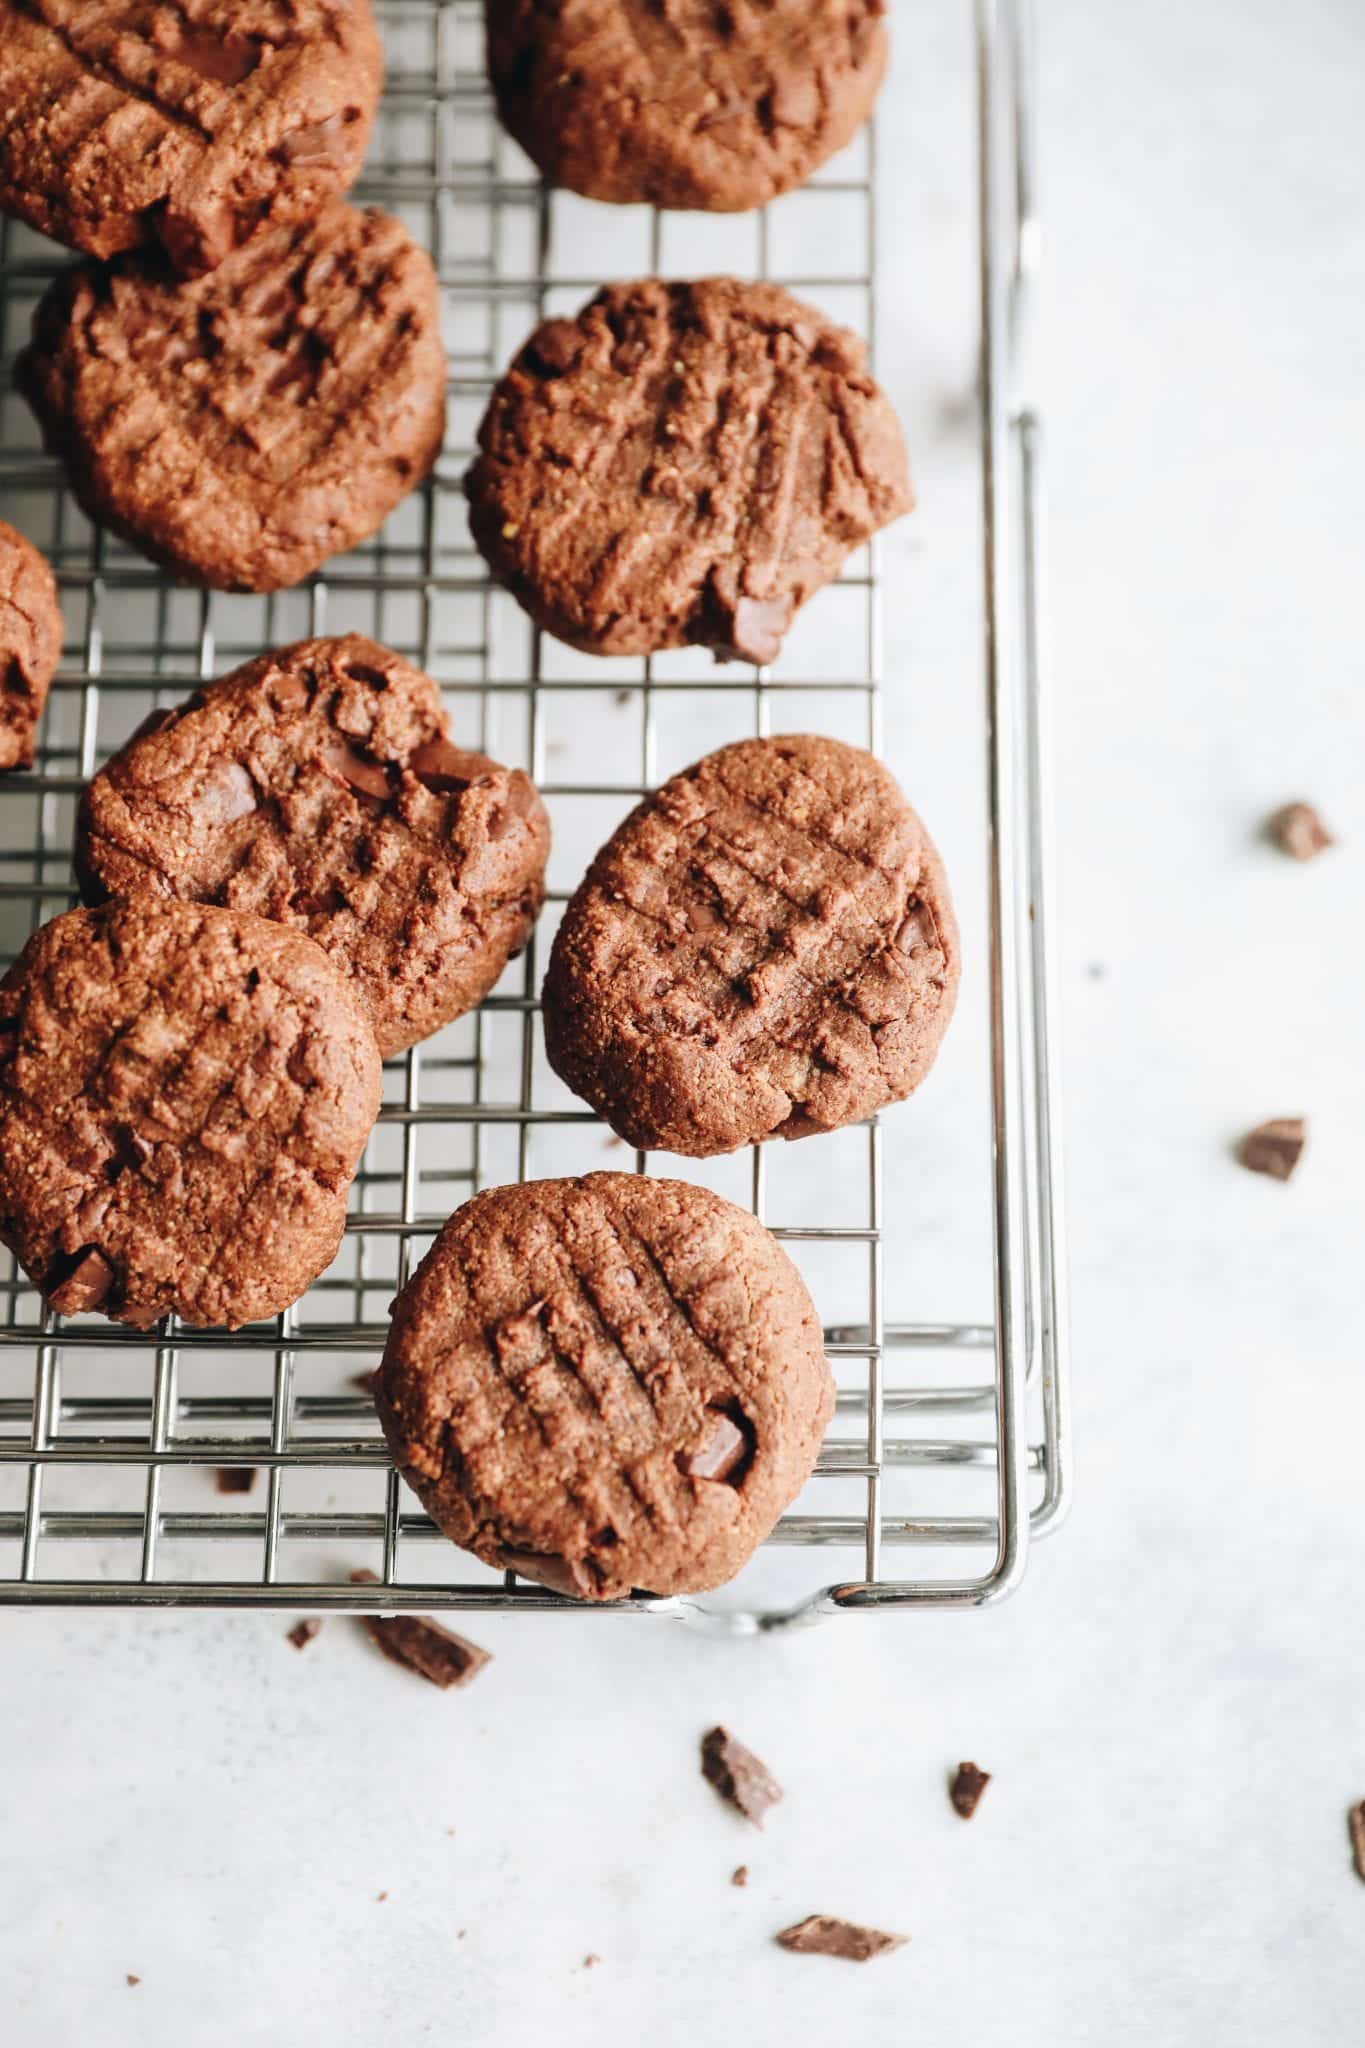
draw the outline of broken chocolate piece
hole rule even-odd
[[[1299,861],[1310,860],[1335,844],[1335,839],[1314,807],[1305,801],[1294,801],[1284,806],[1269,818],[1266,828],[1268,835],[1287,856]]]
[[[379,799],[387,798],[390,793],[388,773],[382,764],[366,757],[343,741],[330,741],[321,752],[321,763],[326,772],[335,780],[362,794]]]
[[[468,1684],[491,1659],[492,1654],[424,1616],[404,1615],[389,1616],[363,1615],[357,1618],[383,1656],[443,1689]],[[368,1570],[355,1570],[349,1576],[352,1584],[380,1584],[376,1575]]]
[[[489,778],[501,772],[497,763],[483,754],[459,748],[451,742],[439,740],[425,743],[414,750],[409,763],[411,771],[429,790],[439,793],[461,793],[479,778]]]
[[[593,1584],[587,1565],[581,1561],[539,1553],[505,1549],[499,1552],[499,1560],[504,1568],[560,1594],[577,1599],[587,1599],[593,1596]]]
[[[740,660],[764,667],[776,661],[795,609],[794,596],[788,595],[777,599],[757,599],[741,596],[735,604],[728,645],[716,649],[716,661]]]
[[[731,1885],[738,1888],[744,1888],[748,1885],[749,1871],[747,1865],[740,1865],[732,1872],[730,1880]]]
[[[287,1640],[297,1649],[301,1651],[319,1634],[322,1624],[320,1616],[301,1617],[287,1633]]]
[[[888,1933],[825,1915],[812,1915],[801,1922],[778,1933],[775,1938],[778,1944],[793,1952],[824,1955],[864,1962],[905,1945],[910,1937]]]
[[[114,1279],[114,1268],[97,1248],[88,1247],[77,1255],[74,1264],[64,1278],[48,1290],[46,1298],[49,1306],[65,1316],[98,1309],[107,1298]]]
[[[732,1478],[747,1461],[751,1446],[743,1431],[725,1411],[711,1410],[707,1434],[699,1446],[678,1456],[678,1466],[687,1476],[704,1481],[723,1482]]]
[[[250,1493],[254,1486],[256,1474],[254,1467],[228,1467],[215,1469],[215,1482],[217,1493],[225,1495]]]
[[[755,1825],[761,1827],[767,1811],[783,1797],[782,1788],[760,1760],[721,1726],[716,1726],[703,1737],[701,1745],[701,1773],[724,1799]]]
[[[957,1772],[950,1785],[949,1796],[955,1810],[964,1820],[972,1817],[991,1778],[991,1773],[983,1771],[973,1762],[961,1762],[958,1767]]]
[[[1358,1876],[1365,1882],[1365,1799],[1349,1809],[1348,1821],[1355,1868]]]
[[[1282,1118],[1269,1120],[1249,1133],[1242,1142],[1239,1153],[1240,1162],[1249,1170],[1288,1182],[1297,1165],[1306,1143],[1306,1124],[1303,1118]]]

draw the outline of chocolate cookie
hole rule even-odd
[[[54,1308],[65,1314],[93,1310],[144,1329],[172,1310],[194,1325],[236,1327],[274,1314],[293,1302],[331,1261],[341,1240],[349,1186],[379,1107],[380,1065],[372,1033],[349,989],[314,942],[267,920],[214,908],[145,903],[63,914],[36,933],[0,985],[0,1235]]]
[[[800,184],[849,141],[869,115],[887,63],[886,0],[743,0],[721,7],[708,0],[611,0],[486,0],[490,72],[504,124],[551,181],[595,199],[725,211],[747,211]]]
[[[935,848],[889,772],[872,755],[832,740],[803,736],[740,742],[714,753],[643,801],[600,852],[563,916],[544,987],[546,1045],[552,1067],[633,1146],[705,1157],[772,1137],[796,1138],[852,1123],[911,1093],[929,1071],[953,1010],[959,976],[959,939],[944,870]]]
[[[527,776],[452,743],[437,685],[396,655],[361,636],[304,642],[260,658],[153,718],[87,787],[78,824],[76,864],[86,898],[174,897],[250,911],[302,930],[320,943],[367,1010],[384,1056],[402,1050],[477,1005],[527,939],[541,904],[550,833],[544,807]]]
[[[835,1400],[817,1315],[799,1275],[776,1241],[750,1216],[701,1187],[603,1172],[582,1178],[505,1187],[479,1195],[454,1214],[399,1299],[375,1391],[380,1416],[397,1464],[443,1532],[483,1559],[582,1599],[615,1599],[637,1588],[668,1595],[715,1588],[738,1571],[809,1477]]]
[[[382,56],[367,0],[0,0],[0,208],[63,242],[101,258],[156,243],[184,275],[211,270],[264,224],[282,226],[310,218],[354,181],[364,156],[382,81]]]
[[[35,732],[63,646],[63,625],[57,588],[48,564],[28,539],[0,520],[0,771],[33,765]]]
[[[395,219],[336,201],[306,225],[258,236],[205,278],[179,286],[157,262],[131,257],[76,268],[57,281],[35,314],[33,339],[15,372],[85,510],[186,581],[215,588],[266,591],[287,587],[372,533],[432,466],[444,436],[445,368],[436,279],[430,260]]]
[[[466,480],[474,537],[495,573],[543,627],[574,646],[605,655],[640,655],[690,644],[710,647],[722,658],[771,663],[798,605],[837,574],[847,554],[913,505],[903,440],[892,408],[868,373],[864,345],[774,285],[711,279],[689,284],[651,280],[605,288],[575,319],[549,320],[533,335],[494,394],[480,432],[480,454]]]

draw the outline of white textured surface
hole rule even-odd
[[[500,2048],[530,2043],[926,2040],[981,2048],[1337,2044],[1360,2038],[1365,2002],[1365,1890],[1350,1873],[1343,1813],[1365,1790],[1365,1635],[1360,1618],[1365,1372],[1361,1303],[1365,681],[1359,648],[1361,385],[1359,89],[1365,20],[1356,2],[1051,0],[1044,23],[1049,375],[1079,1476],[1078,1508],[1008,1607],[983,1616],[856,1619],[763,1645],[715,1645],[666,1626],[583,1619],[481,1626],[498,1660],[467,1696],[408,1684],[338,1620],[299,1658],[272,1617],[0,1616],[3,2037],[15,2046],[446,2039]],[[910,683],[889,708],[889,751],[918,797],[977,682],[961,404],[972,303],[958,0],[906,0],[886,141],[903,301],[888,308],[883,360],[914,434],[925,506],[895,542],[914,597],[897,626]],[[760,1837],[714,1805],[694,1770],[697,1733],[722,1716],[771,1761],[791,1795]],[[813,1909],[860,1915],[915,1936],[910,1949],[864,1970],[777,1953],[770,1932]],[[1306,1110],[1312,1149],[1289,1189],[1241,1175],[1227,1149],[1248,1122]],[[1255,843],[1259,816],[1297,793],[1319,801],[1345,843],[1303,870]],[[970,1829],[948,1810],[943,1774],[963,1754],[997,1773]]]

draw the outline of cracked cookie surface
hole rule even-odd
[[[772,1137],[795,1138],[844,1126],[912,1093],[929,1070],[953,1010],[960,970],[957,928],[942,860],[888,770],[870,754],[826,738],[797,736],[739,742],[712,754],[644,800],[599,853],[565,913],[553,947],[544,992],[546,1047],[554,1070],[632,1146],[704,1157]]]
[[[386,1058],[426,1037],[479,1003],[528,939],[542,900],[550,832],[544,806],[526,775],[452,742],[437,684],[389,650],[355,635],[303,642],[264,656],[159,714],[95,777],[81,802],[76,864],[87,900],[155,895],[244,909],[304,931],[322,945],[365,1006]]]
[[[855,135],[871,111],[887,62],[886,0],[677,0],[485,0],[490,73],[504,124],[552,182],[601,201],[723,211],[747,211],[802,183]]]
[[[33,765],[36,730],[62,650],[63,626],[57,587],[47,562],[28,539],[0,520],[0,772]]]
[[[49,447],[65,461],[82,508],[183,580],[210,587],[264,592],[288,587],[373,533],[434,463],[444,434],[446,376],[436,278],[431,262],[396,219],[337,200],[306,224],[258,236],[208,276],[183,285],[154,262],[134,257],[77,266],[56,281],[35,314],[32,342],[16,364],[16,381],[39,418]]]
[[[572,645],[603,655],[639,655],[692,644],[712,648],[719,658],[771,663],[798,606],[837,575],[847,555],[913,505],[903,437],[894,411],[868,371],[865,344],[776,286],[713,278],[690,283],[649,280],[604,288],[576,317],[547,321],[531,336],[494,392],[480,432],[480,453],[465,481],[475,539],[491,567],[540,625]]]
[[[674,1181],[605,1173],[492,1189],[457,1210],[399,1298],[376,1388],[377,1407],[396,1462],[444,1533],[481,1558],[582,1600],[621,1598],[635,1587],[666,1595],[711,1589],[735,1575],[809,1477],[835,1400],[819,1322],[804,1283],[779,1244],[754,1218],[706,1190]]]
[[[367,0],[0,0],[0,209],[65,243],[99,258],[153,245],[185,276],[209,271],[261,228],[307,220],[354,181],[364,156],[382,80],[382,54]]]
[[[172,1310],[193,1325],[234,1327],[275,1314],[298,1298],[335,1255],[343,1230],[348,1190],[379,1106],[380,1062],[368,1020],[322,951],[308,937],[254,916],[183,904],[134,904],[68,912],[37,932],[0,985],[0,1235],[53,1307],[65,1314],[92,1310],[144,1329]]]

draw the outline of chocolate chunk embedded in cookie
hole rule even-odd
[[[260,658],[155,717],[93,781],[82,799],[76,862],[87,900],[156,895],[247,910],[305,931],[322,945],[367,1010],[384,1056],[399,1052],[476,1006],[529,937],[541,900],[550,833],[544,806],[527,776],[453,743],[436,683],[395,654],[359,636],[304,642]]]
[[[445,368],[436,279],[430,260],[395,219],[337,201],[305,225],[257,237],[206,278],[180,286],[155,262],[127,256],[107,265],[81,265],[58,280],[40,306],[16,375],[85,510],[181,578],[214,588],[265,591],[285,588],[373,533],[434,463],[444,432]]]
[[[637,808],[595,858],[557,933],[544,990],[546,1045],[553,1068],[633,1146],[704,1157],[774,1136],[794,1138],[852,1123],[911,1093],[929,1071],[953,1010],[959,975],[958,934],[943,866],[929,837],[886,768],[869,754],[829,739],[805,736],[747,741],[724,748],[670,781]]]
[[[143,1329],[172,1310],[194,1325],[235,1327],[275,1314],[298,1298],[335,1255],[343,1231],[348,1189],[379,1106],[380,1064],[372,1032],[349,988],[311,939],[260,918],[196,905],[142,903],[66,913],[36,933],[0,985],[0,1235],[53,1307],[66,1315],[93,1310]]]
[[[0,521],[0,771],[33,765],[35,732],[62,649],[63,627],[57,588],[48,564],[28,540],[5,522]]]
[[[735,212],[754,208],[802,183],[853,136],[869,115],[887,64],[886,0],[743,0],[720,8],[708,0],[670,0],[665,8],[646,0],[485,0],[490,71],[503,122],[551,181],[596,199]]]
[[[264,225],[283,226],[311,218],[355,180],[364,155],[382,80],[382,53],[366,0],[0,0],[0,210],[96,257],[158,244],[182,274],[211,270]]]
[[[446,1535],[483,1559],[585,1600],[620,1598],[639,1587],[662,1595],[710,1589],[733,1577],[809,1477],[834,1400],[819,1323],[803,1282],[780,1246],[751,1216],[703,1189],[672,1181],[606,1173],[502,1188],[479,1195],[454,1215],[398,1300],[375,1396],[397,1465]]]
[[[639,655],[692,644],[713,648],[719,658],[771,663],[797,607],[836,575],[848,554],[913,505],[903,440],[893,409],[870,376],[863,343],[776,287],[719,278],[693,283],[643,282],[606,288],[574,319],[551,320],[533,334],[494,393],[480,433],[480,454],[466,480],[474,537],[493,570],[541,625],[572,645],[603,655]]]

